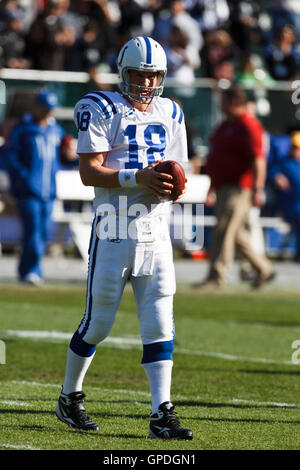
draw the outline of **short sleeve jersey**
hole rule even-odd
[[[77,154],[108,152],[103,166],[117,170],[124,169],[141,169],[160,159],[173,160],[180,162],[188,161],[186,131],[183,112],[178,104],[167,98],[155,98],[145,113],[137,110],[118,92],[107,92],[95,91],[87,94],[75,105],[74,118],[78,131],[78,139]],[[135,204],[145,204],[150,211],[153,205],[163,205],[147,188],[139,185],[132,188],[109,188],[94,187],[95,193],[94,208],[111,203],[117,211],[120,201],[120,196],[127,196],[126,205],[131,206]]]

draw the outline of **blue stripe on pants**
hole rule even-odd
[[[70,349],[76,354],[82,357],[89,357],[93,355],[96,350],[96,345],[91,345],[85,342],[80,335],[77,330],[74,334],[71,340],[70,345]]]
[[[100,220],[100,216],[95,217],[93,223],[89,251],[89,259],[90,267],[87,284],[86,312],[81,324],[82,324],[86,319],[82,332],[79,331],[81,325],[80,325],[78,329],[73,336],[70,343],[70,347],[72,351],[80,356],[85,357],[89,357],[94,353],[96,349],[96,345],[91,345],[87,343],[82,339],[88,329],[90,323],[91,317],[93,299],[92,294],[93,281],[96,262],[98,244],[99,240],[96,233],[96,229],[97,225]]]

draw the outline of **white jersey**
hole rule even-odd
[[[160,159],[173,160],[180,162],[187,162],[187,144],[186,131],[183,113],[179,105],[170,99],[159,97],[153,100],[147,111],[143,112],[136,109],[118,92],[107,92],[95,91],[87,94],[76,104],[74,112],[74,119],[78,129],[78,140],[77,153],[92,153],[109,152],[103,166],[117,170],[135,168],[141,169]],[[138,185],[131,188],[110,188],[94,187],[95,194],[94,205],[95,209],[100,206],[110,204],[119,212],[120,196],[126,196],[126,206],[131,207],[135,204],[142,204],[146,206],[149,214],[154,211],[156,215],[166,204],[161,202],[145,187]]]

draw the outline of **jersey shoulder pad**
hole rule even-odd
[[[111,96],[109,96],[113,94],[107,92],[97,91],[93,91],[88,93],[77,103],[76,108],[77,111],[81,111],[88,110],[89,106],[96,110],[104,119],[110,119],[117,114],[117,109],[115,104]]]
[[[170,110],[171,118],[180,124],[182,123],[184,116],[183,111],[180,105],[176,102],[170,99],[169,98],[170,106]]]

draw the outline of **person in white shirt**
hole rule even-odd
[[[166,73],[166,55],[160,44],[148,37],[138,37],[126,42],[119,54],[120,92],[105,92],[97,91],[86,94],[75,106],[74,116],[78,129],[78,152],[80,159],[79,171],[84,184],[95,188],[95,217],[92,230],[89,252],[90,259],[87,287],[87,298],[85,314],[69,345],[64,385],[56,407],[56,416],[70,426],[85,430],[99,430],[99,426],[90,419],[85,410],[83,403],[85,395],[82,391],[83,379],[94,356],[97,344],[105,339],[112,328],[126,282],[130,278],[135,297],[143,349],[142,365],[148,377],[152,400],[152,412],[150,417],[149,436],[153,438],[174,439],[193,439],[193,430],[182,428],[174,413],[174,406],[170,400],[170,394],[174,344],[173,297],[176,288],[172,249],[166,217],[172,203],[166,200],[173,187],[171,175],[155,172],[155,167],[161,160],[170,159],[182,162],[187,161],[187,147],[185,123],[183,113],[179,105],[169,99],[161,97]]]

